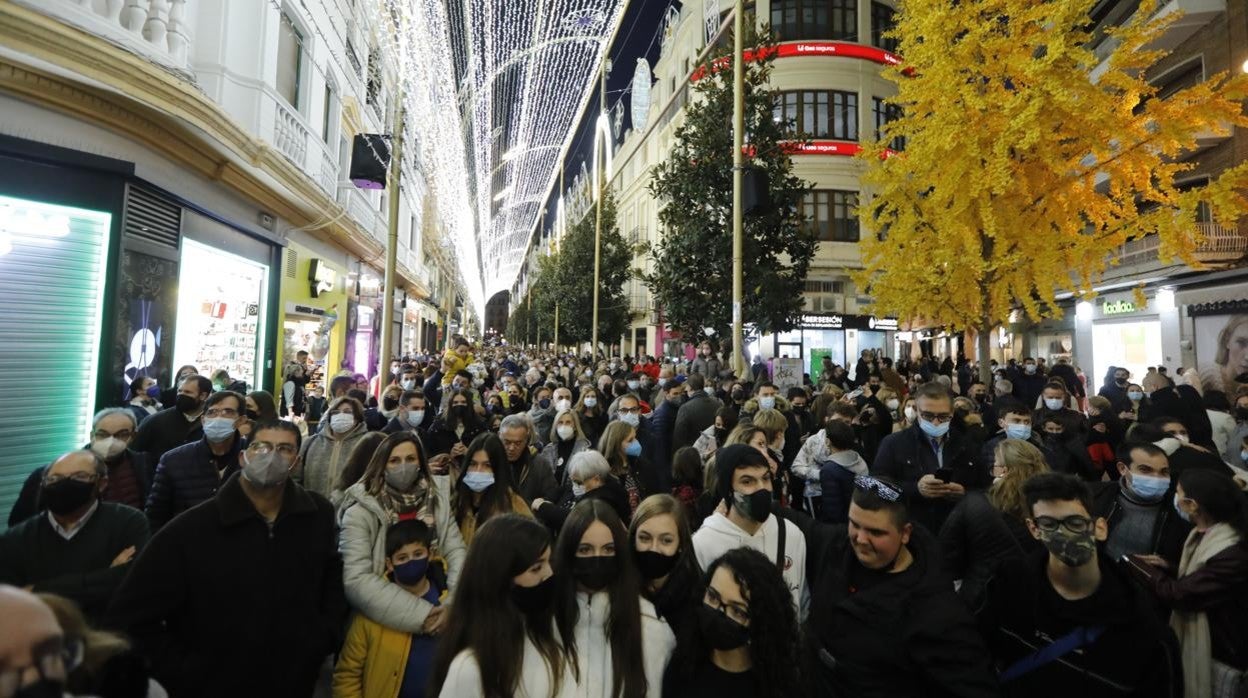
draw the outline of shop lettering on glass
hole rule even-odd
[[[1108,301],[1104,301],[1102,305],[1102,313],[1105,315],[1117,315],[1133,313],[1137,310],[1133,303],[1123,300],[1112,303]]]

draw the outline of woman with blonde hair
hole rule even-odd
[[[1021,439],[1006,438],[995,447],[992,471],[994,481],[987,494],[970,490],[954,509],[939,532],[947,572],[956,580],[961,580],[960,594],[972,609],[979,608],[983,602],[987,583],[1004,561],[1027,555],[1042,545],[1029,534],[1025,521],[1030,515],[1023,492],[1023,484],[1034,475],[1050,471],[1043,453],[1029,442]]]

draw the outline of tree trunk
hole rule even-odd
[[[977,350],[979,365],[979,378],[991,391],[992,385],[990,360],[991,356],[992,328],[993,323],[985,318],[978,329],[977,340]]]

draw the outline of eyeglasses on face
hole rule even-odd
[[[1060,519],[1048,516],[1038,516],[1031,519],[1037,528],[1045,532],[1052,532],[1057,530],[1059,526],[1072,533],[1078,534],[1087,532],[1091,528],[1093,521],[1087,517],[1079,515],[1073,515]]]
[[[257,441],[250,444],[247,449],[248,453],[253,453],[257,455],[264,455],[275,450],[281,455],[287,457],[293,457],[298,454],[298,449],[292,444],[285,443],[277,444],[261,441]]]
[[[239,415],[239,410],[232,408],[222,408],[214,407],[205,411],[204,415],[209,418],[223,417],[226,418],[237,418]]]
[[[133,437],[134,433],[132,430],[126,429],[111,433],[102,429],[92,431],[92,439],[101,440],[109,438],[116,438],[120,440],[127,441]]]

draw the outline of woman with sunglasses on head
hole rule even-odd
[[[703,579],[705,590],[703,598],[694,602],[692,609],[693,622],[682,628],[678,646],[665,676],[664,694],[686,698],[710,698],[739,697],[779,698],[809,694],[801,684],[798,668],[798,624],[788,587],[773,561],[754,549],[739,548],[729,551],[710,564]]]
[[[632,698],[661,695],[662,676],[676,640],[667,624],[660,620],[651,602],[641,597],[639,576],[631,553],[628,533],[614,508],[602,500],[588,499],[575,506],[563,526],[554,551],[555,587],[555,621],[563,641],[567,665],[565,677],[577,696]]]
[[[453,592],[454,613],[450,615],[433,664],[430,694],[450,698],[479,695],[485,698],[543,698],[560,695],[567,681],[564,654],[556,637],[552,617],[552,595],[556,578],[552,577],[550,536],[545,527],[532,519],[505,513],[483,524],[464,565],[463,581]]]

